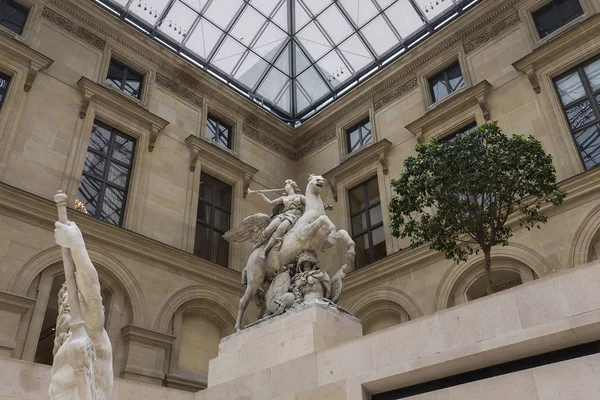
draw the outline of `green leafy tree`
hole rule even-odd
[[[511,216],[518,218],[520,226],[529,229],[547,222],[547,217],[541,213],[541,207],[547,203],[558,205],[562,203],[566,195],[556,184],[556,175],[551,156],[545,153],[540,142],[531,136],[504,135],[496,123],[489,123],[459,136],[452,141],[440,142],[436,140],[416,145],[417,155],[409,157],[404,164],[404,172],[397,178],[392,180],[392,187],[395,193],[389,205],[390,218],[393,235],[397,237],[409,237],[413,248],[429,243],[432,249],[443,252],[447,258],[460,262],[481,250],[484,255],[487,293],[492,294],[491,267],[491,247],[497,245],[507,246],[513,230],[506,224]]]

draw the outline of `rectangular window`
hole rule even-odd
[[[28,15],[29,9],[14,0],[0,0],[0,25],[20,35],[22,34]]]
[[[464,80],[459,63],[457,60],[455,63],[433,76],[429,78],[429,83],[431,92],[432,100],[434,103],[444,98],[464,85]]]
[[[108,126],[96,120],[93,126],[76,203],[76,209],[99,219],[118,226],[122,224],[133,160],[135,145],[135,140]]]
[[[438,140],[440,143],[445,142],[451,142],[455,140],[458,136],[468,133],[476,129],[477,127],[477,122],[473,122],[469,124],[446,136]]]
[[[376,261],[386,256],[386,249],[383,225],[381,204],[379,194],[377,177],[376,176],[349,190],[349,194],[351,225],[352,237],[356,244],[356,250],[355,269],[358,269]]]
[[[541,39],[545,37],[582,15],[584,12],[579,0],[554,0],[531,14]]]
[[[232,145],[231,137],[232,135],[232,129],[230,125],[215,117],[209,114],[207,118],[206,125],[206,135],[207,139],[211,140],[224,147],[231,149]]]
[[[230,227],[232,192],[231,186],[205,173],[201,173],[201,177],[196,227],[194,254],[202,258],[222,266],[228,267],[229,244],[222,236]]]
[[[347,144],[348,152],[349,154],[370,143],[373,139],[372,137],[371,126],[369,118],[366,119],[346,130]]]
[[[600,162],[600,58],[596,58],[577,67],[554,79],[555,86],[563,106],[563,109],[586,169],[596,167]]]
[[[0,73],[0,111],[2,108],[2,104],[3,106],[4,99],[8,90],[9,84],[11,79],[10,76]]]
[[[141,94],[143,82],[143,74],[139,73],[114,59],[111,59],[107,76],[106,81],[109,85],[129,95],[138,99],[141,99]]]

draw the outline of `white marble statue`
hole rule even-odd
[[[76,224],[67,220],[66,209],[66,195],[59,191],[55,198],[59,213],[59,222],[56,222],[54,234],[56,243],[62,248],[66,282],[59,292],[59,313],[56,325],[54,355],[49,392],[50,400],[107,400],[111,398],[113,385],[112,352],[110,340],[104,328],[105,319],[98,276],[86,249],[81,232]]]
[[[306,295],[312,293],[309,298],[320,298],[330,302],[331,286],[341,289],[341,281],[345,275],[345,265],[336,276],[335,286],[329,281],[329,277],[318,272],[307,274],[304,281],[299,278],[293,279],[299,271],[292,271],[291,264],[296,265],[301,253],[313,254],[316,265],[316,252],[336,245],[338,239],[342,239],[347,246],[346,255],[351,263],[355,258],[355,243],[345,230],[338,230],[325,213],[326,208],[320,196],[321,191],[325,185],[325,180],[322,176],[310,174],[304,197],[298,197],[290,180],[286,181],[286,189],[287,195],[272,201],[263,196],[270,206],[284,204],[282,212],[297,199],[298,207],[292,208],[294,215],[294,222],[284,217],[277,222],[273,223],[277,216],[270,217],[265,214],[257,213],[245,218],[242,223],[225,234],[224,238],[233,242],[253,241],[254,245],[242,277],[243,285],[247,287],[241,300],[235,327],[238,331],[242,329],[242,318],[251,299],[263,291],[263,284],[271,283],[277,287],[267,291],[267,298],[261,301],[263,308],[261,316],[283,312],[304,299]],[[264,239],[276,231],[283,221],[291,222],[275,237],[276,247],[265,249],[270,243]],[[303,213],[297,212],[303,202],[304,208]],[[272,304],[279,304],[277,311],[272,308]],[[282,287],[296,292],[288,294]],[[328,288],[321,290],[324,280]],[[270,232],[263,234],[267,228]],[[272,222],[277,228],[271,227]],[[336,299],[340,297],[337,292]]]

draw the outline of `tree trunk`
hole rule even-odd
[[[491,269],[491,247],[483,247],[482,248],[484,255],[484,264],[486,279],[486,288],[487,294],[488,296],[494,293],[493,286],[492,288]]]

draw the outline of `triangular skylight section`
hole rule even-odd
[[[433,33],[447,21],[480,0],[222,0],[92,0],[116,12],[124,19],[201,68],[207,70],[260,104],[264,104],[266,109],[284,120],[300,120],[325,103],[329,103],[375,67],[384,65],[394,57],[409,50],[425,37]]]

